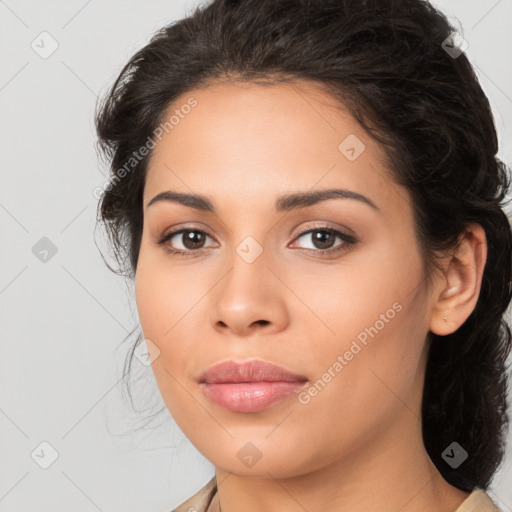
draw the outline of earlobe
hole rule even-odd
[[[444,274],[438,278],[438,283],[432,296],[433,304],[430,322],[430,331],[435,334],[443,336],[453,333],[463,324],[473,311],[477,303],[481,287],[483,273],[487,256],[487,247],[484,229],[480,225],[472,224],[461,234],[459,247],[447,260]]]

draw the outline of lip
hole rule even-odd
[[[224,408],[236,412],[256,412],[261,411],[295,393],[307,383],[307,377],[295,374],[279,366],[259,360],[252,360],[247,362],[226,361],[210,367],[199,379],[199,384],[203,392],[210,400]]]
[[[242,362],[231,360],[216,364],[208,368],[199,378],[199,383],[228,383],[267,382],[298,382],[307,380],[307,377],[295,374],[277,365],[259,360],[253,360]]]

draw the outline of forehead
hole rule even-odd
[[[238,83],[221,83],[190,91],[178,97],[166,111],[162,121],[172,120],[155,146],[148,168],[144,193],[144,203],[166,188],[186,192],[209,194],[213,196],[237,198],[241,204],[256,197],[263,199],[287,191],[309,190],[313,188],[342,187],[366,194],[377,204],[387,196],[399,193],[402,197],[405,192],[392,182],[386,169],[384,152],[342,105],[313,84],[306,82],[269,85]]]

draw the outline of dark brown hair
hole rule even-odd
[[[448,53],[446,43],[455,31],[443,14],[423,0],[217,0],[197,8],[191,15],[159,30],[149,43],[129,60],[97,109],[96,119],[100,150],[110,164],[110,181],[99,203],[99,220],[104,225],[119,266],[115,271],[132,279],[136,271],[142,230],[142,195],[150,152],[120,179],[118,172],[161,123],[166,109],[182,94],[223,79],[271,84],[304,80],[313,81],[335,97],[385,149],[394,181],[407,187],[413,197],[416,233],[425,265],[426,279],[438,265],[438,256],[455,248],[460,234],[469,223],[479,223],[485,230],[489,250],[480,295],[474,311],[455,333],[442,337],[429,333],[430,344],[422,407],[423,438],[428,454],[447,482],[469,492],[477,485],[486,489],[503,459],[507,424],[507,357],[511,348],[511,334],[503,316],[511,299],[512,243],[511,227],[503,208],[509,182],[506,166],[497,159],[497,137],[489,103],[465,54]],[[468,459],[454,470],[442,458],[443,451],[455,440],[468,452]]]

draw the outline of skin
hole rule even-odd
[[[460,250],[442,259],[444,271],[436,274],[428,287],[415,237],[410,193],[392,181],[381,149],[341,106],[309,82],[268,86],[225,82],[189,92],[176,100],[169,113],[194,96],[198,105],[157,143],[149,164],[143,198],[144,222],[136,280],[136,298],[143,334],[161,350],[152,367],[162,396],[175,421],[195,447],[215,466],[219,490],[208,511],[239,512],[370,511],[454,511],[468,495],[446,482],[429,459],[421,437],[421,401],[427,352],[426,336],[429,330],[442,335],[454,332],[476,306],[486,254],[484,229],[475,224],[462,234]],[[229,359],[263,359],[305,376],[313,386],[366,327],[372,326],[397,302],[402,308],[306,405],[294,395],[258,413],[235,413],[210,402],[199,389],[198,376],[211,365]],[[348,189],[368,197],[379,209],[353,199],[337,198],[287,212],[275,212],[273,203],[280,195],[332,188]],[[356,234],[356,244],[324,258],[319,249],[343,246],[344,241],[337,237],[323,246],[314,243],[311,233],[299,236],[299,230],[321,226]],[[200,211],[169,200],[147,205],[152,198],[166,190],[207,195],[215,206],[215,213]],[[184,245],[183,235],[176,235],[166,246],[189,251],[191,256],[172,255],[157,243],[164,233],[183,227],[205,230],[208,236],[191,249]],[[337,147],[351,133],[365,144],[365,150],[352,162]],[[248,264],[235,250],[250,235],[264,250],[254,262]],[[249,468],[236,455],[250,441],[262,456]]]

